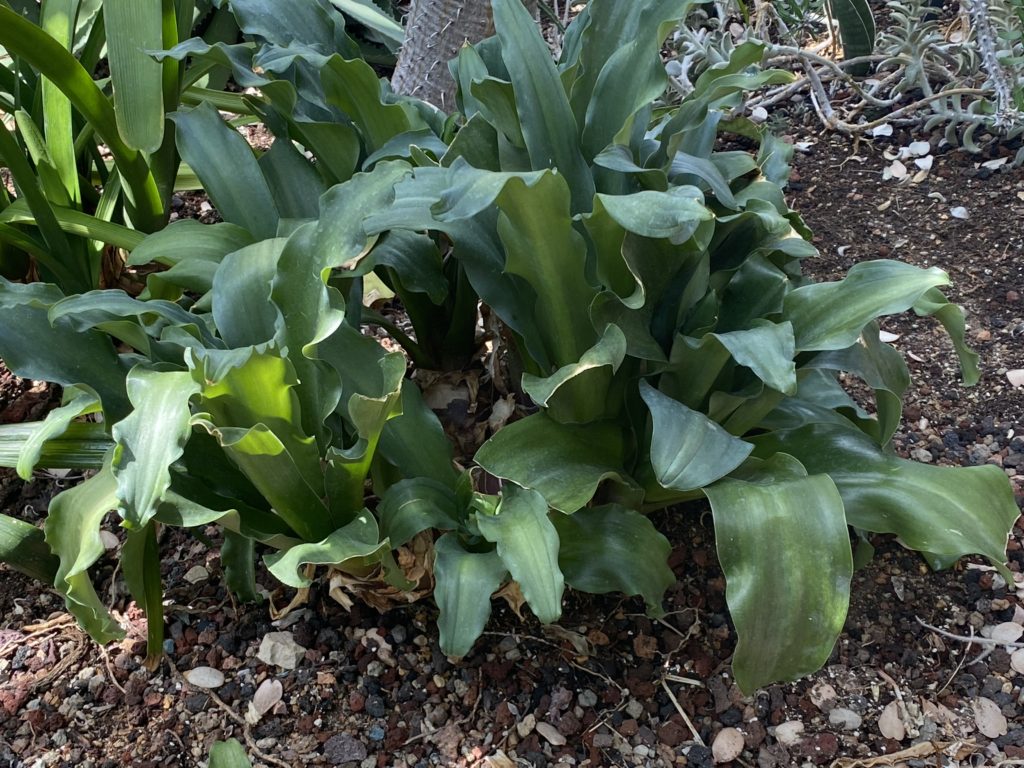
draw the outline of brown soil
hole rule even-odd
[[[454,665],[437,649],[434,608],[422,603],[381,615],[358,605],[349,614],[315,587],[305,608],[272,623],[266,606],[236,607],[223,590],[216,550],[178,531],[163,543],[169,654],[154,674],[142,668],[143,636],[133,611],[124,617],[132,629],[125,642],[101,651],[65,618],[59,598],[17,574],[0,570],[0,766],[199,766],[213,741],[233,736],[245,742],[254,763],[265,765],[453,766],[572,765],[711,766],[711,745],[722,728],[738,728],[746,745],[735,766],[1005,765],[1024,756],[1024,675],[1014,669],[1008,648],[968,645],[924,628],[917,619],[960,636],[1005,622],[1024,622],[1021,595],[989,569],[965,563],[947,572],[931,573],[916,555],[879,536],[876,561],[856,575],[848,624],[826,669],[809,678],[742,698],[729,677],[729,658],[734,644],[709,523],[699,509],[659,513],[655,521],[673,542],[672,564],[680,581],[669,591],[665,620],[650,621],[637,601],[572,595],[559,628],[544,628],[496,603],[491,626],[469,657]],[[1024,173],[978,167],[979,159],[957,154],[939,154],[928,178],[918,184],[881,181],[883,146],[813,136],[808,153],[798,155],[790,198],[814,230],[823,257],[808,267],[821,277],[836,276],[856,261],[887,256],[947,270],[955,282],[950,294],[968,309],[969,335],[983,356],[983,381],[970,391],[960,386],[950,346],[933,321],[904,316],[883,322],[908,357],[915,380],[896,447],[907,456],[948,464],[1000,463],[1019,491],[1017,469],[1024,450],[1024,393],[1010,386],[1005,370],[1023,367],[1018,336],[1023,332]],[[0,483],[5,510],[35,521],[54,486],[45,478],[23,487],[7,474]],[[307,652],[294,671],[266,665],[255,656],[265,635],[288,631]],[[32,418],[36,387],[0,378],[0,413]],[[281,682],[282,699],[253,724],[244,721],[249,704],[265,681]],[[189,686],[180,675],[199,666],[221,669],[227,682],[212,692]],[[103,595],[110,595],[113,561],[107,557],[94,572]],[[1009,541],[1012,571],[1024,571],[1021,529]],[[883,711],[903,721],[905,734],[879,729]],[[193,583],[183,577],[200,564],[210,576]],[[951,217],[953,206],[967,207],[969,219]],[[124,598],[114,591],[111,604],[125,610]]]

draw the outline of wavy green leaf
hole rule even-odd
[[[625,450],[624,436],[618,425],[610,422],[596,422],[580,425],[558,423],[541,412],[510,424],[501,429],[478,450],[474,460],[489,473],[540,493],[553,508],[569,514],[588,504],[602,480],[611,479],[631,485],[624,468]]]
[[[68,610],[96,642],[104,643],[124,637],[124,631],[109,613],[97,594],[88,574],[88,569],[103,555],[105,548],[99,534],[100,527],[104,517],[118,506],[116,481],[108,466],[81,484],[61,493],[51,502],[44,529],[46,542],[60,561],[54,584],[57,591],[63,595]]]
[[[483,537],[495,544],[497,554],[521,589],[524,597],[532,610],[542,623],[556,622],[561,614],[561,604],[565,581],[558,563],[559,539],[558,533],[548,516],[548,503],[539,493],[508,484],[503,487],[501,501],[494,515],[478,513],[474,518]]]
[[[445,654],[457,657],[465,657],[482,632],[491,613],[491,595],[499,589],[507,574],[506,568],[495,551],[477,552],[466,550],[455,533],[447,533],[436,541],[434,569],[435,583],[434,598],[439,610],[438,625],[440,647]]]
[[[648,518],[636,511],[616,504],[581,509],[571,515],[551,514],[551,520],[559,535],[559,564],[568,585],[577,590],[594,594],[620,592],[626,595],[641,595],[650,616],[659,616],[664,614],[662,603],[665,591],[677,580],[667,562],[672,548],[669,542],[654,526]]]
[[[880,316],[901,312],[914,306],[933,288],[949,283],[948,274],[937,268],[923,269],[891,260],[879,260],[855,264],[843,280],[809,285],[797,289],[785,296],[784,317],[793,324],[797,351],[845,349],[856,342],[866,324]]]
[[[716,545],[726,580],[726,598],[738,637],[732,667],[738,686],[748,693],[773,681],[794,679],[818,670],[828,658],[845,621],[853,569],[852,555],[842,497],[827,475],[806,476],[796,461],[781,459],[769,465],[765,474],[747,470],[744,480],[726,479],[704,489],[713,510]]]
[[[684,491],[702,488],[729,474],[745,460],[753,449],[752,445],[731,435],[720,426],[702,414],[663,394],[645,382],[641,382],[640,392],[650,411],[653,427],[651,442],[651,463],[657,483],[663,488]]]
[[[43,530],[25,522],[0,513],[0,561],[25,575],[49,585],[53,585],[60,565],[59,559],[55,557],[45,539]]]
[[[882,450],[856,427],[830,423],[814,423],[795,429],[777,431],[753,438],[756,455],[764,456],[779,451],[794,455],[813,474],[825,473],[832,477],[843,499],[848,524],[861,530],[897,534],[907,546],[926,554],[933,567],[944,567],[965,554],[982,554],[998,567],[1004,568],[1006,538],[1019,514],[1008,479],[1000,468],[993,466],[960,468],[940,467],[901,459]]]
[[[145,527],[156,511],[171,483],[170,467],[181,455],[192,429],[190,399],[202,389],[188,371],[154,371],[136,366],[127,377],[128,396],[134,408],[131,414],[113,426],[112,434],[116,444],[111,470],[117,480],[120,509],[126,527],[135,530]],[[160,435],[160,439],[153,440],[153,433]]]
[[[303,573],[305,565],[342,565],[350,560],[369,558],[391,548],[389,542],[380,540],[376,519],[365,510],[351,522],[335,531],[322,541],[300,544],[282,552],[265,555],[264,560],[271,573],[283,583],[295,588],[308,587],[313,582]]]

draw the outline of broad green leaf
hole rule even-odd
[[[702,414],[663,394],[644,381],[640,386],[640,392],[650,411],[653,427],[651,442],[651,463],[658,484],[667,489],[686,491],[704,487],[729,474],[745,460],[753,449],[752,445],[731,435],[720,426]]]
[[[435,544],[434,576],[435,580],[434,598],[439,610],[438,625],[440,647],[445,654],[458,657],[466,656],[483,630],[491,613],[491,595],[499,589],[507,574],[506,568],[495,551],[475,552],[466,550],[455,533],[446,533]]]
[[[787,294],[784,305],[784,318],[792,322],[798,351],[843,349],[855,343],[865,325],[879,316],[902,312],[916,304],[933,288],[949,283],[948,274],[937,268],[922,269],[888,259],[855,264],[842,281],[811,284]]]
[[[109,613],[97,594],[86,570],[103,555],[105,549],[99,533],[103,518],[118,505],[116,494],[118,484],[107,466],[100,472],[82,483],[60,494],[51,502],[44,530],[46,542],[61,562],[53,586],[64,596],[67,609],[96,642],[104,643],[124,637],[124,632]]]
[[[577,124],[548,47],[532,18],[519,0],[493,0],[494,24],[501,47],[501,54],[510,75],[521,117],[522,132],[534,169],[555,168],[566,178],[571,195],[573,213],[589,211],[593,204],[594,185],[590,170],[579,146]]]
[[[161,561],[157,536],[157,525],[151,521],[139,530],[129,531],[121,552],[121,569],[130,593],[137,605],[143,609],[147,622],[147,657],[145,663],[148,668],[155,669],[163,656],[164,620],[162,607],[163,593],[161,574]]]
[[[737,204],[728,182],[716,165],[710,159],[695,156],[680,152],[673,157],[670,169],[670,174],[676,184],[690,184],[697,180],[702,181],[707,184],[717,201],[728,208],[735,209]]]
[[[225,741],[216,741],[210,749],[209,768],[252,768],[244,748],[237,739],[229,739]]]
[[[586,423],[608,416],[608,392],[612,377],[625,358],[627,345],[626,338],[619,326],[609,324],[596,344],[584,353],[578,362],[564,366],[547,378],[541,378],[525,372],[522,378],[522,389],[539,406],[546,409],[551,417],[563,423]]]
[[[586,104],[581,141],[587,158],[592,158],[612,142],[616,135],[628,128],[639,112],[661,96],[668,84],[661,56],[661,46],[674,24],[685,16],[691,0],[645,0],[628,4],[598,0],[590,15],[590,23],[583,34],[580,64],[582,70],[572,88],[572,104],[579,122],[581,117],[580,106]]]
[[[172,267],[187,260],[198,260],[217,264],[228,254],[254,243],[253,236],[243,228],[229,223],[203,224],[193,219],[184,219],[170,223],[165,229],[149,235],[131,250],[127,262],[130,266],[139,266],[153,262]]]
[[[278,138],[273,143],[270,149],[259,158],[258,165],[265,178],[274,198],[279,215],[284,219],[297,219],[316,218],[318,211],[318,202],[320,197],[326,190],[322,177],[310,162],[298,150],[290,140]]]
[[[238,132],[226,125],[215,108],[207,103],[193,109],[171,115],[176,125],[177,145],[183,159],[198,175],[210,198],[225,221],[240,226],[259,240],[275,237],[280,215],[271,190],[250,147]]]
[[[559,563],[567,584],[577,590],[594,594],[605,594],[611,592],[643,596],[649,615],[658,616],[664,613],[662,602],[664,593],[677,580],[667,563],[672,546],[647,518],[634,510],[615,504],[581,509],[571,515],[552,513],[551,520],[559,534]]]
[[[366,154],[371,155],[386,145],[390,139],[402,133],[427,127],[412,110],[395,103],[386,103],[383,98],[382,82],[369,64],[359,59],[346,60],[339,56],[332,56],[323,60],[319,70],[324,92],[327,102],[339,108],[352,122],[360,132]]]
[[[402,26],[390,16],[384,13],[370,0],[330,0],[331,4],[369,29],[379,33],[396,46],[403,42],[404,36]]]
[[[738,635],[732,668],[738,685],[747,693],[771,682],[794,679],[818,670],[829,657],[847,614],[853,565],[843,501],[832,480],[826,475],[785,477],[790,471],[771,470],[762,481],[748,473],[746,480],[724,480],[704,489],[713,510],[716,545],[726,579],[726,598]]]
[[[597,196],[606,212],[623,228],[640,236],[652,238],[670,238],[673,243],[680,243],[691,237],[699,222],[712,219],[714,214],[704,206],[703,194],[695,187],[678,186],[670,188],[667,192],[645,191],[627,195],[609,195],[601,194]]]
[[[548,516],[548,505],[543,496],[535,491],[523,489],[508,483],[503,487],[501,501],[494,515],[478,513],[474,519],[483,537],[496,545],[496,552],[514,580],[518,583],[529,606],[542,623],[552,623],[560,617],[562,596],[564,591],[564,579],[558,564],[559,536]]]
[[[474,460],[489,473],[540,493],[552,507],[566,513],[573,513],[588,503],[603,480],[611,479],[630,484],[624,471],[625,451],[624,435],[616,424],[609,422],[597,422],[581,425],[561,424],[538,412],[501,429],[478,450]]]
[[[264,559],[270,572],[283,583],[295,588],[308,587],[312,582],[304,573],[304,566],[308,564],[319,565],[342,565],[346,562],[358,558],[369,558],[391,546],[388,542],[380,540],[376,521],[370,513],[365,510],[351,522],[330,534],[327,538],[319,542],[299,544],[283,552],[265,555]]]
[[[378,449],[379,456],[394,466],[403,477],[430,479],[453,488],[459,477],[453,466],[453,446],[437,416],[427,407],[416,384],[406,379],[402,384],[402,413],[387,422],[382,433]]]
[[[422,531],[433,529],[452,530],[460,527],[460,513],[456,493],[451,487],[427,478],[415,477],[400,481],[387,490],[377,508],[382,538],[387,538],[393,547],[401,547]]]
[[[274,276],[287,241],[281,237],[257,242],[226,255],[221,262],[213,279],[212,294],[212,307],[214,320],[220,335],[229,347],[238,348],[266,343],[275,337],[279,314],[278,310],[270,300]]]
[[[20,377],[57,383],[66,386],[85,384],[100,396],[106,415],[110,421],[120,420],[130,409],[125,387],[126,372],[109,338],[104,334],[93,331],[77,332],[64,324],[50,325],[47,309],[64,297],[56,287],[37,283],[22,285],[0,279],[0,310],[4,315],[4,322],[0,323],[0,355],[9,369]]]
[[[149,51],[163,49],[163,4],[152,0],[103,0],[103,13],[115,111],[120,135],[128,146],[150,153],[155,152],[162,143],[164,127],[164,111],[162,81],[164,67],[149,55]]]
[[[116,443],[111,470],[117,480],[119,504],[125,527],[135,531],[145,527],[156,511],[170,485],[170,467],[182,454],[184,446],[192,430],[190,399],[200,392],[200,386],[188,371],[153,371],[137,366],[127,376],[128,395],[134,409],[130,415],[112,426],[112,434]],[[153,440],[154,433],[160,435],[160,439]]]
[[[28,443],[37,441],[41,444],[39,455],[34,459],[33,466],[46,468],[77,469],[97,469],[102,466],[104,457],[114,445],[102,424],[94,422],[73,422],[67,425],[61,434],[45,436],[45,440],[35,436],[43,430],[47,431],[56,424],[48,425],[46,421],[18,424],[0,424],[0,467],[17,467]]]
[[[22,446],[18,457],[16,469],[19,477],[26,481],[30,480],[33,471],[47,450],[47,443],[64,436],[73,420],[82,416],[95,413],[101,409],[99,399],[94,392],[84,390],[77,393],[69,402],[49,412],[40,424],[28,436]]]
[[[950,338],[958,356],[965,386],[973,386],[980,380],[980,371],[978,367],[979,355],[967,346],[965,335],[966,330],[964,312],[960,306],[950,303],[938,289],[930,289],[912,307],[918,315],[935,317],[942,324]]]
[[[848,524],[862,530],[896,534],[908,547],[925,553],[933,565],[945,565],[966,554],[982,554],[998,567],[1004,567],[1006,538],[1019,513],[1009,481],[1000,468],[993,466],[955,468],[934,466],[901,459],[883,451],[856,427],[820,422],[791,430],[782,430],[752,438],[756,455],[769,455],[779,450],[797,457],[811,473],[828,473],[842,494]]]
[[[25,522],[6,515],[0,515],[0,561],[28,576],[49,585],[53,585],[61,562],[55,557],[45,540],[43,530]]]

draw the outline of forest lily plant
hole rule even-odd
[[[657,101],[666,84],[659,46],[690,0],[592,1],[570,27],[558,62],[517,0],[493,0],[496,37],[463,50],[451,69],[460,87],[458,129],[431,129],[430,149],[378,154],[385,129],[408,142],[408,123],[382,117],[427,114],[378,85],[371,105],[359,66],[336,53],[316,52],[324,89],[346,70],[361,99],[334,105],[356,137],[353,158],[299,217],[282,215],[283,189],[263,161],[275,151],[302,158],[286,125],[260,161],[231,137],[240,179],[261,177],[276,218],[255,217],[237,208],[252,188],[219,180],[227,223],[209,226],[184,221],[142,241],[129,260],[164,262],[139,299],[114,290],[66,296],[55,286],[0,283],[0,353],[13,372],[65,386],[65,404],[40,424],[0,430],[0,455],[27,477],[38,465],[95,465],[99,472],[53,501],[44,531],[56,560],[22,559],[24,569],[51,567],[69,608],[98,641],[120,634],[89,580],[88,569],[103,552],[98,533],[105,514],[116,509],[128,536],[120,556],[128,587],[149,616],[151,651],[159,652],[161,624],[157,525],[220,525],[225,531],[222,557],[229,586],[243,598],[255,598],[254,556],[285,584],[305,587],[317,565],[414,595],[423,591],[405,556],[413,549],[430,553],[442,649],[464,656],[485,627],[493,594],[512,580],[544,623],[560,618],[564,588],[640,595],[655,616],[674,577],[667,564],[670,545],[644,513],[704,499],[710,504],[737,640],[733,672],[743,690],[812,672],[826,662],[845,619],[854,561],[850,531],[894,533],[938,568],[977,552],[1002,569],[1006,536],[1018,514],[1007,479],[997,467],[944,468],[901,460],[890,449],[910,376],[900,354],[879,340],[878,317],[911,309],[942,322],[957,349],[967,384],[977,380],[976,356],[965,346],[963,313],[942,296],[946,273],[885,260],[858,264],[840,281],[815,283],[801,275],[801,261],[815,256],[806,228],[783,198],[788,147],[733,114],[746,90],[788,75],[757,69],[763,52],[757,43],[739,45],[729,63],[705,71],[686,100],[672,108]],[[361,331],[380,320],[362,304],[365,281],[374,276],[413,297],[424,316],[476,318],[477,297],[503,329],[489,340],[513,358],[519,418],[496,430],[473,456],[454,456],[441,424],[407,373],[407,359]],[[183,146],[197,120],[214,136],[220,118],[208,109],[175,116]],[[854,374],[874,393],[873,412],[843,391],[838,374]],[[719,129],[750,138],[757,152],[714,150]],[[415,363],[421,339],[395,333]]]

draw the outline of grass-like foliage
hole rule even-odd
[[[485,626],[493,593],[512,579],[540,621],[558,621],[565,588],[642,596],[654,616],[674,576],[666,564],[670,545],[644,513],[703,499],[710,503],[738,644],[732,664],[744,690],[812,672],[826,661],[846,616],[853,565],[850,531],[895,533],[939,568],[974,552],[1002,567],[1006,536],[1017,514],[1007,478],[997,467],[943,468],[899,460],[890,449],[909,375],[901,356],[879,339],[876,317],[911,310],[941,322],[954,341],[968,384],[977,379],[976,357],[965,347],[963,313],[942,296],[947,275],[886,260],[859,264],[841,281],[815,284],[802,276],[801,261],[816,255],[802,221],[783,199],[790,149],[745,119],[723,122],[749,90],[790,76],[759,69],[764,47],[748,42],[699,78],[682,104],[667,106],[660,43],[688,9],[689,0],[591,1],[568,30],[557,62],[518,1],[493,0],[496,36],[461,52],[453,67],[461,113],[448,120],[427,106],[392,94],[366,64],[334,50],[338,35],[304,45],[299,15],[278,15],[274,28],[258,31],[239,0],[240,26],[258,44],[237,48],[190,41],[174,52],[230,62],[239,81],[259,77],[260,95],[246,97],[277,137],[259,159],[209,106],[175,115],[179,147],[227,220],[222,224],[176,223],[134,248],[130,261],[163,263],[139,298],[109,290],[66,296],[53,285],[0,284],[0,355],[17,374],[63,384],[66,404],[37,426],[0,433],[24,477],[38,464],[94,463],[99,473],[55,499],[44,530],[56,559],[55,585],[88,632],[102,642],[120,633],[89,581],[88,569],[103,552],[98,528],[112,509],[128,533],[120,562],[131,592],[150,617],[151,651],[159,652],[162,628],[156,526],[223,526],[223,564],[231,590],[253,600],[255,556],[285,585],[306,586],[316,565],[399,592],[422,592],[403,555],[426,552],[444,651],[464,656]],[[522,414],[491,436],[461,472],[438,417],[425,406],[407,364],[457,367],[474,356],[479,304],[501,326]],[[362,305],[371,278],[391,286],[407,306],[416,338],[392,329],[407,353],[388,351],[362,328],[382,320]],[[859,377],[876,398],[870,406],[853,401],[837,382],[840,371]],[[715,150],[722,130],[744,138],[754,150]],[[80,420],[99,411],[102,424]]]

